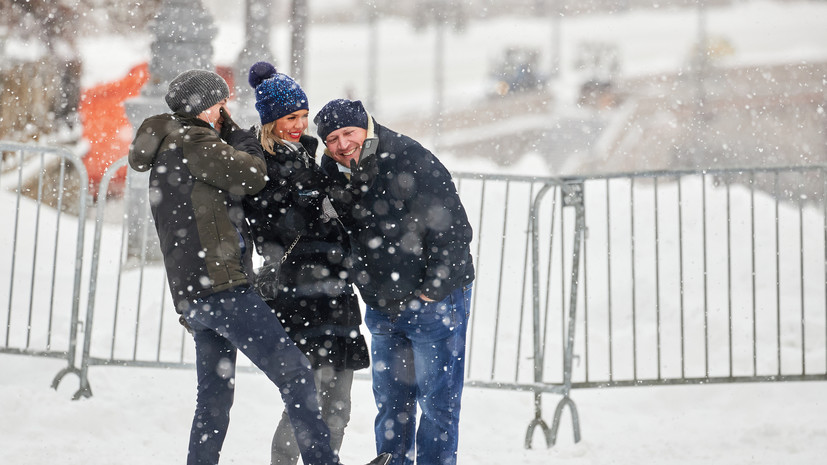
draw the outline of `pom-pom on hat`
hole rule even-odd
[[[298,84],[290,77],[285,74],[279,73],[272,64],[265,62],[257,62],[249,70],[248,83],[255,89],[256,99],[255,107],[259,114],[262,125],[272,122],[280,118],[302,109],[307,110],[309,109],[307,96]]]
[[[193,69],[181,73],[170,82],[165,99],[168,106],[173,112],[190,116],[196,116],[225,99],[229,98],[229,88],[225,80],[219,75],[212,71]]]
[[[319,137],[324,141],[330,133],[344,127],[359,127],[365,129],[368,127],[368,114],[360,100],[353,101],[345,99],[337,99],[329,102],[321,109],[314,119]]]

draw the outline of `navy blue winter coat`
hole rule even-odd
[[[444,299],[453,290],[472,282],[475,276],[470,248],[473,232],[449,172],[433,154],[413,139],[371,122],[378,140],[377,159],[378,173],[371,186],[357,202],[342,211],[342,221],[348,229],[352,251],[354,280],[364,301],[373,308],[392,314],[400,312],[408,303],[422,295],[438,301]],[[321,164],[323,170],[339,183],[347,183],[345,176],[339,172],[336,162],[326,154]]]
[[[300,153],[276,143],[273,154],[265,153],[268,183],[261,191],[244,199],[244,210],[250,225],[254,242],[260,255],[278,257],[299,237],[298,241],[280,268],[279,284],[280,290],[275,300],[267,302],[274,310],[290,337],[307,356],[313,367],[331,366],[335,369],[360,369],[369,366],[369,355],[365,339],[360,333],[361,315],[358,299],[349,280],[348,252],[344,228],[337,220],[322,221],[322,200],[329,182],[312,158],[318,143],[314,137],[302,136],[301,141],[303,148]]]

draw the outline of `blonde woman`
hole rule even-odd
[[[265,296],[265,301],[273,309],[290,337],[306,355],[314,371],[322,415],[331,432],[331,446],[336,452],[340,449],[350,416],[351,401],[350,394],[354,371],[369,366],[369,356],[364,337],[360,333],[361,315],[358,301],[348,277],[346,234],[340,222],[331,216],[332,208],[325,208],[327,180],[315,162],[317,139],[305,134],[308,124],[308,101],[305,93],[292,78],[277,71],[270,63],[260,62],[250,68],[249,82],[255,90],[256,106],[261,122],[259,139],[265,152],[268,180],[266,186],[258,193],[245,198],[244,207],[257,249],[267,262],[280,259],[285,252],[289,252],[278,273],[278,294]],[[286,411],[274,435],[272,446],[272,465],[296,464],[300,453]]]

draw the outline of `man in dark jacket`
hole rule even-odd
[[[342,185],[342,194],[335,199],[350,237],[355,281],[367,306],[365,322],[372,335],[373,387],[378,413],[375,423],[376,450],[393,454],[392,464],[412,464],[451,465],[456,463],[459,415],[464,373],[465,337],[474,271],[470,249],[472,230],[450,174],[434,155],[414,140],[377,124],[359,101],[335,100],[325,105],[314,120],[326,148],[321,167]],[[418,430],[416,424],[417,403],[422,410]],[[367,146],[375,148],[375,154],[368,153]]]
[[[176,310],[195,340],[198,385],[196,409],[189,444],[188,465],[216,465],[229,422],[229,412],[232,404],[236,354],[239,349],[278,386],[291,420],[304,463],[332,465],[340,462],[329,444],[329,430],[320,418],[313,376],[306,358],[287,335],[273,312],[249,286],[246,272],[250,264],[251,244],[241,203],[242,196],[256,193],[264,187],[266,167],[259,144],[253,135],[234,124],[224,108],[229,92],[226,82],[212,71],[191,70],[178,75],[170,84],[166,102],[174,113],[153,116],[145,120],[138,130],[129,153],[130,166],[137,171],[150,171],[150,202]]]

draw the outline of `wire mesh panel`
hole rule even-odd
[[[454,178],[474,232],[471,250],[475,264],[476,275],[466,349],[467,355],[466,377],[470,385],[493,387],[504,387],[533,382],[533,334],[530,239],[529,232],[532,200],[541,184],[530,178],[508,177],[485,175],[459,174]]]
[[[5,327],[0,340],[0,352],[66,358],[68,365],[54,380],[55,386],[66,373],[73,371],[80,300],[87,194],[87,178],[84,166],[77,157],[65,150],[0,142],[0,150],[3,154],[2,171],[0,175],[0,216],[6,220],[0,236],[0,276],[4,277],[0,289],[0,299],[4,304],[0,313]]]
[[[158,256],[152,248],[158,245],[151,240],[156,234],[147,199],[143,196],[136,201],[129,197],[142,190],[127,188],[125,197],[99,201],[91,275],[90,298],[88,309],[89,319],[95,322],[87,333],[87,357],[90,363],[107,363],[169,366],[174,365],[188,366],[194,359],[186,350],[192,346],[186,333],[178,323],[168,288],[163,263],[152,257]],[[110,175],[127,162],[122,158],[106,172]],[[131,172],[127,178],[127,183],[136,182]],[[106,186],[111,177],[107,176],[101,186]]]
[[[823,192],[813,192],[813,186],[824,185],[824,174],[820,167],[692,173],[655,173],[592,178],[585,182],[587,232],[583,299],[578,299],[577,345],[575,358],[583,362],[574,370],[574,386],[690,383],[825,378],[827,363],[825,276],[825,218]]]

